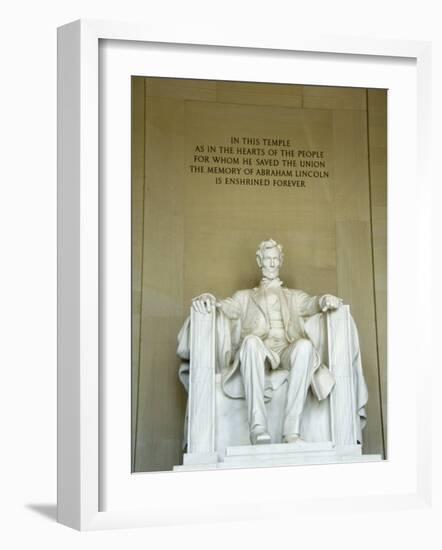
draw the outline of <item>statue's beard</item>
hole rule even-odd
[[[279,277],[279,268],[272,268],[274,269],[268,268],[262,268],[262,276],[268,279],[275,279]]]

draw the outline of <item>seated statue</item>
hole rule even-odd
[[[252,446],[273,443],[269,428],[268,409],[265,405],[272,399],[272,395],[283,383],[287,385],[284,400],[282,438],[283,443],[303,443],[301,436],[301,425],[308,395],[312,394],[319,401],[326,399],[334,388],[335,378],[324,360],[324,337],[320,322],[323,312],[338,310],[342,305],[342,300],[330,294],[312,297],[300,290],[285,288],[278,275],[283,262],[282,246],[271,239],[261,242],[256,253],[256,259],[262,274],[261,280],[257,288],[237,291],[230,299],[218,300],[212,294],[206,293],[192,299],[192,310],[203,316],[216,313],[216,357],[217,369],[221,376],[222,391],[229,399],[245,399],[250,440]],[[365,422],[366,388],[361,369],[356,327],[351,319],[352,343],[352,352],[357,393],[355,406],[361,421],[357,437],[359,444],[360,432]],[[189,317],[178,336],[178,355],[185,361],[189,360]],[[188,374],[188,362],[181,366],[181,374]],[[319,319],[317,323],[311,323],[308,319]]]

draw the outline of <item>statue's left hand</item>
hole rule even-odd
[[[319,303],[320,307],[323,312],[330,310],[334,310],[339,308],[343,303],[342,299],[332,295],[328,294],[324,295],[320,298]]]

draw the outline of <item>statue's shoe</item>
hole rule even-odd
[[[285,436],[284,437],[284,442],[287,443],[304,443],[306,442],[302,439],[301,438],[299,434],[289,434]]]
[[[257,429],[259,430],[254,430],[250,433],[250,437],[252,445],[266,444],[270,444],[271,442],[271,437],[269,433],[264,429]]]

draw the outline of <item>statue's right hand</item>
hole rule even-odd
[[[216,299],[211,293],[205,293],[197,297],[192,300],[192,308],[196,311],[203,314],[211,313],[212,309],[216,307],[216,303],[217,303]]]

